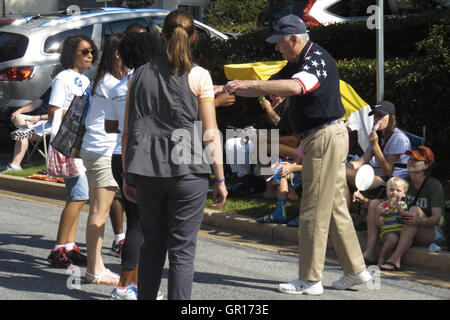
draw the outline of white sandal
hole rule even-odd
[[[98,275],[94,275],[86,271],[85,274],[85,282],[89,284],[97,284],[114,285],[118,285],[120,278],[121,277],[112,272],[108,269],[106,269]],[[106,281],[102,278],[106,276],[109,277],[115,280],[114,282],[110,281]],[[92,278],[92,280],[87,280],[86,276],[87,277]]]

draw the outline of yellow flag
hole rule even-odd
[[[269,80],[270,76],[276,73],[282,69],[288,62],[284,60],[282,61],[277,61],[259,62],[239,64],[232,64],[224,65],[224,71],[226,76],[228,80]]]
[[[340,80],[340,87],[341,99],[343,104],[346,111],[346,114],[344,115],[344,119],[354,112],[358,111],[358,110],[363,108],[368,105],[356,92],[350,85],[342,80]]]

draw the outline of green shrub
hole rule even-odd
[[[205,20],[215,28],[223,32],[236,32],[241,33],[250,31],[256,27],[256,21],[258,13],[265,4],[267,0],[242,0],[238,1],[232,0],[215,0],[217,1],[210,2],[204,9]]]

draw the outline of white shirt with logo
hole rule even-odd
[[[49,105],[61,108],[63,110],[67,110],[75,96],[82,96],[86,89],[88,88],[90,81],[88,77],[71,69],[66,69],[58,74],[52,81],[52,90],[49,102]],[[76,158],[75,162],[80,173],[83,174],[86,170],[81,159]],[[61,122],[60,118],[59,121],[52,121],[52,132],[57,133]]]

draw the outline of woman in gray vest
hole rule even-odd
[[[141,250],[138,277],[138,299],[156,299],[167,252],[169,257],[168,298],[179,300],[190,299],[194,272],[194,263],[197,234],[201,224],[208,188],[208,178],[212,167],[216,180],[213,192],[214,205],[223,205],[227,195],[224,179],[221,137],[217,127],[214,104],[214,91],[212,81],[208,71],[194,64],[190,47],[195,39],[194,19],[188,14],[178,10],[172,12],[166,17],[161,35],[166,45],[166,52],[136,70],[129,91],[129,102],[125,117],[125,125],[122,141],[122,147],[125,151],[124,166],[126,172],[124,184],[125,194],[130,200],[134,199],[139,204],[144,242]]]

